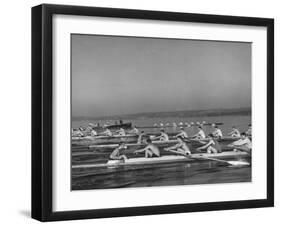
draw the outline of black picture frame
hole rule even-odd
[[[187,212],[252,208],[274,206],[274,20],[266,18],[258,18],[184,13],[154,11],[108,8],[73,6],[43,4],[32,8],[32,218],[43,221],[71,220],[75,219],[98,218],[130,216]],[[119,18],[126,18],[171,21],[191,22],[202,23],[243,25],[252,26],[261,26],[267,28],[267,198],[263,199],[242,201],[234,201],[203,203],[189,204],[174,204],[168,205],[119,208],[55,212],[52,209],[52,122],[53,99],[52,90],[52,18],[54,14],[92,16]]]

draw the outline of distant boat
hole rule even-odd
[[[109,125],[108,125],[104,128],[111,129],[121,129],[119,128],[127,129],[131,129],[132,127],[132,123],[130,122],[126,123],[124,123]]]

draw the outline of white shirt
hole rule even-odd
[[[160,139],[162,141],[168,141],[169,140],[169,136],[165,133],[162,133]]]
[[[207,137],[206,136],[203,130],[199,129],[201,130],[197,133],[197,137],[198,136],[203,139]]]
[[[239,139],[239,140],[232,143],[233,145],[240,146],[244,146],[250,149],[252,149],[252,144],[249,138],[247,138],[247,137],[243,139]]]
[[[122,127],[119,131],[119,135],[123,136],[127,135],[125,133],[125,131]]]
[[[133,128],[132,133],[137,134],[139,133],[139,130],[137,128]]]
[[[94,130],[91,131],[91,136],[97,136],[97,132]]]
[[[184,138],[188,138],[188,136],[186,132],[185,131],[181,131],[177,136],[177,137],[180,136]]]
[[[112,136],[112,132],[108,129],[105,129],[107,130],[103,133],[107,136]]]
[[[221,129],[217,128],[217,130],[216,128],[213,134],[214,136],[218,137],[222,137],[223,135]]]

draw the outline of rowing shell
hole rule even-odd
[[[115,148],[119,146],[119,144],[106,144],[102,145],[91,145],[90,144],[89,149],[96,148]],[[176,140],[169,140],[167,141],[152,141],[152,143],[158,146],[164,145],[175,144],[179,142]],[[126,144],[127,147],[139,147],[146,146],[147,144],[131,143]]]
[[[119,146],[119,144],[94,144],[92,145],[88,145],[89,149],[100,148],[115,148]],[[152,141],[152,143],[158,146],[164,146],[174,144],[175,144],[179,141],[175,140],[161,141],[157,140],[159,141]],[[218,139],[218,141],[222,144],[228,144],[239,139],[240,138],[226,137],[224,138]],[[192,143],[197,144],[200,142],[198,141],[207,142],[208,142],[208,139],[203,139],[199,140],[193,139],[188,139],[188,137],[185,141],[188,143]],[[138,147],[140,148],[147,145],[145,144],[133,143],[129,143],[125,145],[129,147]]]
[[[204,161],[212,161],[214,158],[219,159],[226,159],[230,158],[237,157],[249,156],[249,154],[245,152],[240,152],[228,151],[230,152],[225,152],[213,154],[207,154],[209,153],[201,154],[193,154],[189,156],[165,155],[160,157],[147,158],[143,157],[126,159],[127,160],[108,160],[108,162],[104,164],[93,164],[73,165],[72,167],[73,169],[78,168],[87,168],[106,167],[117,166],[128,165],[149,164],[171,163],[185,162]]]

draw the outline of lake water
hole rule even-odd
[[[174,163],[156,164],[132,166],[122,166],[111,168],[106,167],[90,168],[72,168],[72,190],[99,189],[128,187],[144,187],[157,186],[180,185],[205,184],[244,182],[251,182],[251,165],[247,166],[239,166],[235,167],[227,164],[211,161],[199,161],[201,162],[181,163]],[[251,122],[251,116],[242,116],[237,115],[233,116],[200,117],[184,118],[175,117],[167,118],[150,118],[130,120],[123,119],[124,122],[130,121],[135,125],[141,126],[152,125],[155,123],[189,122],[200,122],[204,121],[213,123],[216,122],[223,122],[221,128],[224,134],[228,133],[234,124],[241,131],[246,131],[248,126]],[[107,162],[112,149],[92,149],[90,150],[86,147],[72,149],[72,165],[89,164],[102,164]],[[106,121],[100,121],[80,120],[71,122],[73,127],[86,126],[90,122],[104,124]],[[187,133],[191,135],[196,133],[196,127],[186,128]],[[245,157],[242,159],[235,158],[230,160],[238,160],[251,162],[251,157]],[[208,133],[212,131],[211,126],[204,126],[204,130]],[[146,129],[146,131],[153,132],[158,132],[160,129]],[[167,132],[178,130],[178,128],[168,128]],[[133,157],[132,153],[127,155],[129,158]],[[107,121],[109,123],[114,123],[114,121]],[[191,149],[193,153],[197,150]],[[160,150],[162,155],[164,150]]]

